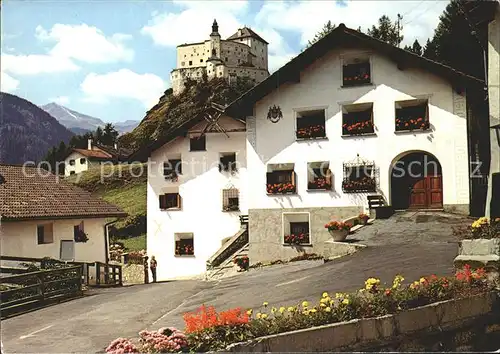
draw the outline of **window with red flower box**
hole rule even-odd
[[[291,194],[296,193],[296,174],[293,169],[295,165],[291,164],[285,164],[283,165],[268,165],[272,172],[267,172],[266,177],[266,189],[268,194]]]
[[[342,75],[343,82],[342,80],[343,87],[349,87],[362,85],[371,84],[371,71],[369,58],[359,59],[361,58],[356,58],[351,60],[344,60]]]
[[[343,106],[342,134],[345,136],[350,135],[374,134],[373,111],[373,103],[363,103],[361,104],[355,104],[347,105]]]
[[[414,99],[416,100],[399,101],[395,103],[395,131],[401,131],[426,130],[430,128],[428,104],[428,99]]]
[[[325,109],[315,110],[301,112],[297,112],[297,116],[296,121],[297,128],[296,135],[297,139],[309,139],[322,138],[326,137],[325,120]]]
[[[309,229],[309,222],[290,222],[290,234],[284,235],[284,244],[296,245],[305,244],[310,244]]]
[[[193,256],[194,254],[194,237],[193,233],[176,233],[175,236],[175,255],[178,256]]]
[[[331,190],[332,186],[332,174],[329,168],[329,162],[309,162],[308,165],[308,190]]]
[[[342,182],[342,190],[346,193],[376,192],[376,187],[375,168],[373,163],[344,163],[344,178]]]

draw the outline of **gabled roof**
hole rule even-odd
[[[92,150],[85,149],[73,148],[68,155],[72,152],[76,152],[90,159],[107,160],[114,160],[116,159],[124,162],[133,151],[131,149],[121,148],[115,149],[114,147],[98,144],[94,144]]]
[[[14,165],[0,165],[0,216],[3,221],[27,220],[32,219],[91,218],[124,217],[128,215],[117,207],[91,195],[90,193],[63,180],[59,177],[40,168]]]
[[[74,148],[73,150],[72,148],[72,152],[76,152],[88,158],[93,159],[99,159],[110,160],[113,158],[112,155],[101,150],[94,150],[82,149]]]
[[[428,59],[384,42],[350,28],[348,28],[342,23],[327,35],[295,57],[267,78],[235,100],[226,109],[226,114],[233,117],[243,118],[247,115],[251,115],[253,105],[278,87],[287,82],[300,82],[300,72],[333,49],[342,47],[365,46],[388,57],[398,64],[399,68],[417,67],[444,78],[457,86],[475,86],[483,88],[485,84],[483,80],[460,72],[450,67]]]
[[[256,39],[266,44],[270,44],[269,43],[251,29],[247,27],[244,27],[238,30],[236,33],[227,38],[227,40],[233,40],[246,38],[251,37]],[[241,30],[241,35],[240,33]]]

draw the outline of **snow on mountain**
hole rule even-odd
[[[103,127],[106,123],[100,119],[70,109],[53,102],[48,104],[47,104],[40,107],[58,120],[60,124],[75,132],[84,130],[93,131],[98,127]],[[128,132],[134,129],[139,123],[139,121],[131,120],[125,120],[127,121],[112,123],[120,134]]]

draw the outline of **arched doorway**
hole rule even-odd
[[[396,158],[391,165],[391,204],[394,209],[428,209],[443,208],[442,168],[436,157],[426,152],[419,151],[408,153]]]

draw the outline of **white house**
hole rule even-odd
[[[113,147],[100,144],[93,144],[92,139],[88,139],[88,144],[87,149],[83,149],[75,148],[71,149],[64,161],[65,176],[68,176],[86,171],[93,166],[98,166],[104,163],[110,163],[114,164],[126,161],[128,156],[132,151],[129,149],[119,147],[115,143]]]
[[[171,82],[174,95],[183,91],[186,78],[198,80],[205,74],[208,78],[223,77],[230,80],[239,77],[249,77],[255,82],[260,82],[269,76],[268,67],[268,42],[248,27],[239,28],[235,33],[226,39],[221,39],[217,22],[214,20],[211,33],[209,39],[201,42],[181,44],[177,48],[177,67],[171,71]]]
[[[189,140],[178,132],[162,140],[151,155],[151,164],[157,166],[171,157],[175,161],[216,162],[222,153],[235,152],[238,160],[246,169],[235,185],[239,189],[241,214],[248,213],[249,255],[251,263],[289,258],[303,252],[321,254],[324,241],[332,239],[323,225],[331,220],[343,220],[368,210],[368,195],[379,196],[395,209],[445,210],[469,214],[469,178],[466,89],[482,88],[482,81],[347,28],[342,23],[327,36],[313,45],[227,107],[224,117],[220,119],[224,126],[232,127],[246,120],[246,136],[239,132],[228,137],[219,132],[206,134],[205,152],[188,152]],[[162,211],[160,196],[175,187],[162,176],[148,177],[148,253],[164,261],[166,270],[159,269],[159,279],[202,272],[204,263],[219,247],[219,241],[229,236],[238,229],[237,220],[221,212],[221,193],[230,179],[212,168],[180,176],[176,192],[182,197],[168,206],[181,207],[174,211]],[[194,259],[174,255],[174,244],[188,235],[194,238]],[[286,241],[293,235],[304,234],[300,244],[291,244]],[[199,132],[199,122],[193,119],[187,125]],[[202,254],[198,254],[198,244],[203,246]]]
[[[128,215],[114,206],[94,197],[89,193],[73,185],[63,181],[53,174],[35,167],[0,165],[0,230],[1,238],[0,243],[2,256],[11,256],[35,258],[49,257],[56,259],[86,262],[107,262],[108,246],[107,234],[105,225],[114,218]],[[81,242],[86,236],[87,242]]]

